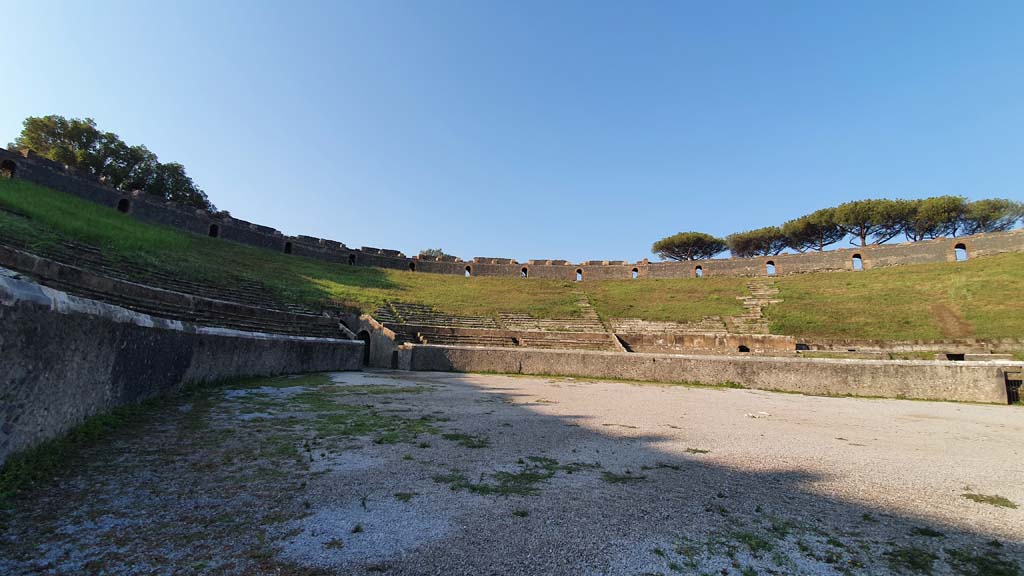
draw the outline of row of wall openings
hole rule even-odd
[[[15,178],[17,170],[17,166],[15,162],[9,159],[0,162],[0,176],[8,178]]]
[[[128,213],[131,207],[131,203],[129,199],[123,198],[118,201],[117,207],[117,211],[123,213]]]

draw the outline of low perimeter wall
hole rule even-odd
[[[0,268],[0,465],[10,455],[59,435],[93,415],[179,389],[184,384],[211,382],[232,378],[318,371],[352,370],[361,369],[363,343],[357,341],[272,335],[203,327],[153,317],[118,307],[76,297],[31,282]]]
[[[485,372],[627,379],[660,382],[694,382],[711,385],[733,382],[748,388],[822,395],[841,395],[977,402],[1007,404],[1006,373],[1020,373],[1024,364],[1017,362],[965,362],[808,359],[790,358],[666,355],[496,348],[448,347],[419,345],[400,350],[400,366],[419,371]]]

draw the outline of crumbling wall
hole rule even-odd
[[[28,152],[22,154],[0,149],[0,159],[17,163],[16,177],[80,197],[116,209],[124,199],[131,204],[125,214],[143,221],[177,228],[203,235],[209,234],[211,224],[218,226],[219,238],[268,249],[338,263],[428,273],[464,275],[468,265],[472,276],[522,277],[525,268],[527,277],[575,281],[579,270],[584,281],[632,278],[635,270],[637,279],[658,278],[695,278],[699,266],[704,276],[767,276],[767,262],[774,263],[776,275],[812,272],[854,270],[853,257],[859,255],[864,269],[910,264],[956,261],[955,247],[963,243],[969,258],[1024,250],[1024,230],[918,242],[849,248],[801,254],[783,254],[767,257],[716,259],[688,262],[655,262],[591,261],[575,264],[562,260],[537,259],[522,263],[507,258],[479,257],[467,262],[453,257],[429,258],[410,258],[398,251],[371,247],[351,248],[337,241],[303,236],[287,236],[275,229],[200,210],[152,200],[141,193],[128,194],[105,186],[97,179]]]

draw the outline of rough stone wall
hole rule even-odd
[[[659,382],[695,382],[712,385],[734,382],[749,388],[823,395],[840,395],[979,402],[1003,404],[1007,402],[1005,372],[1020,373],[1024,364],[1017,362],[961,362],[805,359],[762,357],[697,356],[611,353],[578,351],[426,346],[414,346],[400,352],[412,370],[427,371],[484,372],[628,379]]]
[[[150,200],[143,194],[126,194],[105,186],[92,176],[79,174],[58,164],[32,154],[25,155],[0,149],[0,160],[13,160],[17,165],[17,177],[114,208],[124,199],[130,202],[129,215],[144,221],[173,227],[204,235],[209,234],[211,224],[219,227],[218,237],[250,245],[333,262],[419,272],[464,275],[468,265],[473,276],[520,277],[524,267],[529,277],[575,281],[577,269],[582,272],[583,280],[631,279],[635,269],[639,278],[693,278],[699,265],[704,276],[767,276],[767,262],[774,262],[776,275],[811,272],[853,270],[853,255],[860,255],[864,269],[907,264],[955,261],[955,245],[964,244],[970,258],[1006,252],[1024,252],[1024,230],[909,243],[847,248],[827,251],[751,258],[715,259],[691,262],[652,262],[591,261],[575,265],[563,260],[533,260],[523,263],[504,258],[478,257],[470,261],[447,258],[408,258],[399,251],[369,247],[352,249],[337,241],[301,236],[287,236],[272,228],[176,205]]]
[[[363,345],[356,341],[263,335],[220,329],[207,328],[152,317],[95,301],[79,298],[7,275],[0,275],[0,464],[12,453],[21,451],[60,434],[93,415],[172,391],[186,384],[212,382],[231,378],[360,368]]]
[[[624,341],[632,351],[643,353],[683,353],[695,351],[703,351],[721,353],[739,353],[741,345],[747,348],[746,352],[755,353],[792,353],[795,349],[796,339],[790,336],[746,334],[712,334],[658,333],[630,334],[617,333],[618,337]]]

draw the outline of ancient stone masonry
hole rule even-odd
[[[646,259],[634,262],[595,260],[572,264],[564,260],[539,259],[521,263],[509,258],[478,257],[468,262],[452,257],[409,258],[399,251],[371,247],[351,248],[337,241],[306,236],[288,236],[273,228],[236,219],[222,213],[212,214],[205,211],[152,200],[141,192],[125,193],[106,186],[93,176],[76,171],[27,151],[17,153],[0,148],[0,163],[5,174],[71,194],[111,208],[143,221],[174,227],[191,232],[291,254],[349,265],[370,266],[409,271],[461,275],[514,277],[525,279],[540,278],[583,281],[616,279],[689,278],[716,276],[765,277],[772,268],[776,275],[828,271],[850,271],[898,265],[957,261],[958,248],[962,248],[961,255],[970,258],[1008,252],[1024,252],[1024,230],[897,244],[850,248],[800,254],[784,254],[768,257],[719,259],[685,262],[650,262]]]

